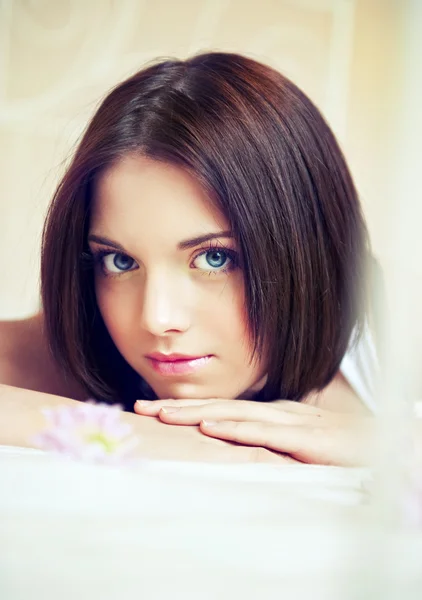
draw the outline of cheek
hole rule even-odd
[[[95,282],[95,287],[97,304],[106,327],[112,338],[117,345],[127,337],[127,332],[131,332],[131,323],[130,296],[117,293],[107,281],[101,280]]]
[[[213,307],[214,316],[213,321],[222,339],[236,347],[241,353],[241,348],[249,347],[249,328],[243,283],[240,279],[235,281],[228,292],[219,296]]]
[[[230,350],[231,360],[237,371],[245,374],[253,380],[258,374],[261,378],[265,372],[265,358],[257,356],[252,364],[249,363],[253,348],[253,343],[247,307],[245,298],[244,283],[233,288],[231,304],[225,306],[225,318],[221,320],[221,336],[227,345],[227,350]]]

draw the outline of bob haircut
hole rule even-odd
[[[323,389],[336,374],[353,332],[362,332],[366,311],[366,267],[369,254],[367,233],[355,187],[336,139],[317,108],[290,80],[268,66],[234,53],[206,52],[185,60],[162,60],[143,69],[114,88],[101,103],[82,138],[71,163],[52,200],[43,231],[41,275],[42,300],[50,346],[57,360],[94,398],[123,404],[128,410],[136,398],[156,399],[156,395],[120,356],[105,327],[96,304],[93,271],[85,263],[91,199],[97,177],[129,152],[179,166],[194,176],[228,220],[240,252],[245,288],[245,299],[253,350],[251,360],[258,355],[266,357],[268,379],[254,400],[301,399],[313,390]]]

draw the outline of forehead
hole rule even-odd
[[[180,167],[140,156],[129,155],[123,158],[100,175],[95,184],[92,211],[92,226],[119,227],[126,229],[136,226],[143,229],[153,227],[168,234],[173,230],[182,229],[186,231],[193,228],[197,234],[219,227],[227,228],[227,220],[214,204],[206,191],[193,176]]]

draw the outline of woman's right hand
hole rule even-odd
[[[165,424],[157,418],[153,418],[129,413],[123,413],[123,419],[132,425],[135,433],[139,435],[140,441],[138,448],[139,453],[146,458],[161,460],[170,460],[200,462],[231,463],[261,463],[284,464],[300,462],[289,456],[274,452],[265,448],[242,445],[210,437],[204,436],[198,427]]]

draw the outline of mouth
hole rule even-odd
[[[191,374],[208,365],[214,355],[208,355],[199,357],[175,358],[169,359],[172,355],[164,357],[166,359],[158,359],[152,355],[147,357],[147,359],[155,371],[161,375],[168,376],[173,376]]]

